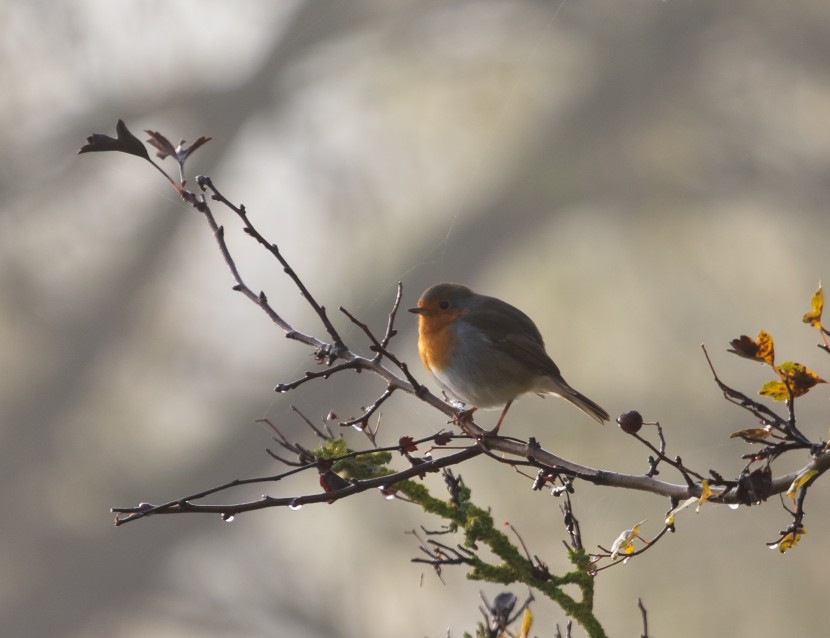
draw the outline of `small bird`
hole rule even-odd
[[[421,295],[417,307],[408,309],[419,316],[419,354],[425,366],[445,391],[474,410],[504,407],[492,434],[497,434],[510,405],[519,396],[530,392],[556,395],[571,403],[601,424],[610,418],[603,408],[571,387],[563,378],[557,366],[546,352],[542,336],[533,321],[519,309],[499,299],[475,293],[466,286],[452,283],[440,283],[429,288]]]

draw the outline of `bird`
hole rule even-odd
[[[504,406],[495,428],[489,434],[497,434],[508,410],[515,399],[526,393],[549,394],[563,398],[599,423],[610,420],[608,412],[593,401],[570,386],[546,351],[543,338],[535,323],[521,310],[497,298],[476,293],[466,286],[454,283],[440,283],[427,288],[410,312],[418,315],[418,351],[424,365],[447,395],[472,408],[464,411],[468,416],[477,409],[492,409]]]

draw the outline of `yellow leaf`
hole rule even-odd
[[[826,381],[810,370],[803,365],[798,363],[787,361],[776,368],[781,377],[782,381],[786,382],[792,392],[794,397],[802,396],[808,392],[817,384],[822,383],[826,383]]]
[[[761,330],[758,335],[757,339],[759,348],[755,358],[766,363],[773,367],[774,363],[774,350],[773,339],[769,334],[762,330]]]
[[[533,615],[530,609],[526,608],[523,614],[522,622],[520,631],[517,638],[527,638],[532,627],[533,621]]]
[[[771,381],[763,385],[757,394],[769,397],[776,401],[784,401],[789,399],[789,393],[786,385],[780,381]]]
[[[796,476],[789,488],[786,495],[791,499],[795,500],[797,493],[802,487],[819,473],[818,470],[812,468],[803,471]]]
[[[697,512],[699,510],[701,505],[705,503],[713,494],[712,490],[710,489],[709,484],[707,480],[703,480],[701,484],[702,489],[702,493],[698,500]]]
[[[644,520],[637,524],[631,529],[623,531],[614,542],[611,549],[611,556],[612,560],[616,559],[621,552],[627,555],[633,554],[634,550],[633,542],[639,535],[639,528],[646,521]]]
[[[820,282],[819,285],[811,300],[811,311],[807,313],[803,316],[803,322],[807,323],[816,328],[821,329],[821,317],[823,309],[823,290]]]
[[[801,527],[798,531],[790,532],[783,537],[777,544],[777,548],[779,552],[783,553],[797,545],[803,535],[807,534],[807,530]]]
[[[773,366],[774,364],[774,346],[772,336],[762,330],[760,330],[756,341],[746,335],[742,335],[737,339],[733,339],[729,344],[733,347],[728,351],[743,357],[763,362]]]

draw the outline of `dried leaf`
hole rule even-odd
[[[530,609],[526,608],[523,614],[520,631],[517,638],[528,638],[533,624],[533,615]]]
[[[647,521],[644,520],[634,526],[633,528],[623,531],[614,542],[611,549],[611,559],[614,560],[622,553],[628,555],[632,554],[634,551],[633,541],[639,537],[639,527]]]
[[[762,428],[753,428],[737,431],[731,434],[729,438],[741,438],[748,442],[756,442],[760,439],[766,439],[771,433],[771,427],[764,427]]]
[[[742,335],[738,338],[730,341],[732,348],[727,351],[745,358],[755,359],[759,348],[757,343],[752,338],[747,335]]]
[[[334,472],[330,470],[320,473],[319,481],[322,488],[326,493],[336,491],[348,487],[350,483]]]
[[[769,397],[776,401],[785,401],[789,399],[789,392],[786,385],[780,381],[770,381],[762,386],[758,393],[760,395]]]
[[[754,453],[745,454],[741,456],[741,459],[750,461],[751,462],[757,462],[764,459],[768,458],[769,454],[766,450],[764,450]]]
[[[713,493],[711,489],[707,480],[703,480],[701,485],[702,489],[702,493],[698,500],[697,511],[699,511],[701,505],[702,505],[712,497]]]
[[[744,335],[737,339],[733,339],[729,344],[733,347],[727,351],[742,357],[747,358],[766,363],[772,366],[774,365],[774,346],[772,337],[762,329],[758,335],[757,340],[753,340],[750,336]]]
[[[816,476],[820,473],[815,469],[808,469],[798,474],[791,484],[786,494],[791,499],[795,500],[799,491]]]
[[[444,433],[436,436],[434,440],[435,444],[439,446],[445,446],[452,441],[452,435],[448,433]]]
[[[401,454],[412,453],[418,450],[417,445],[414,444],[414,439],[410,436],[404,436],[399,438],[399,445]]]
[[[807,530],[803,528],[798,529],[800,530],[789,532],[777,543],[770,545],[771,550],[777,548],[780,553],[784,553],[788,550],[796,546],[802,536],[807,534]]]
[[[823,289],[821,283],[819,285],[811,300],[811,311],[807,313],[803,316],[803,322],[807,323],[816,328],[821,329],[821,317],[823,309]]]
[[[181,161],[186,160],[193,152],[213,138],[209,137],[201,136],[188,147],[183,147],[184,142],[180,145]]]
[[[803,365],[798,363],[788,361],[777,367],[777,370],[792,391],[794,397],[802,396],[808,392],[816,385],[822,383],[826,383],[826,381],[810,370]]]
[[[156,155],[162,160],[169,156],[175,158],[178,163],[183,165],[189,156],[200,147],[213,138],[203,136],[199,138],[188,147],[185,140],[181,140],[178,146],[174,146],[164,135],[156,131],[148,130],[144,130],[150,137],[147,141],[152,146],[157,149]]]
[[[759,349],[756,355],[757,359],[766,363],[773,367],[774,363],[774,346],[772,337],[767,333],[765,331],[761,330],[758,335],[758,343]]]
[[[78,154],[93,152],[104,152],[111,151],[122,152],[150,160],[147,150],[143,143],[131,133],[123,121],[119,119],[116,126],[117,139],[104,134],[95,133],[87,138],[87,144],[79,149]]]
[[[159,159],[164,159],[169,156],[176,156],[176,149],[168,139],[164,135],[157,131],[145,130],[145,132],[151,137],[146,141],[157,150],[156,155]]]
[[[699,501],[699,499],[695,497],[690,497],[679,504],[668,513],[665,520],[665,525],[670,527],[674,525],[675,519],[676,514],[686,508],[695,503]]]
[[[740,477],[736,491],[736,497],[740,503],[748,506],[765,500],[770,496],[772,489],[772,474],[769,467],[757,469]]]

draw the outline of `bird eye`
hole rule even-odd
[[[439,303],[439,308],[443,310],[449,309],[450,305],[449,301],[444,300]]]

